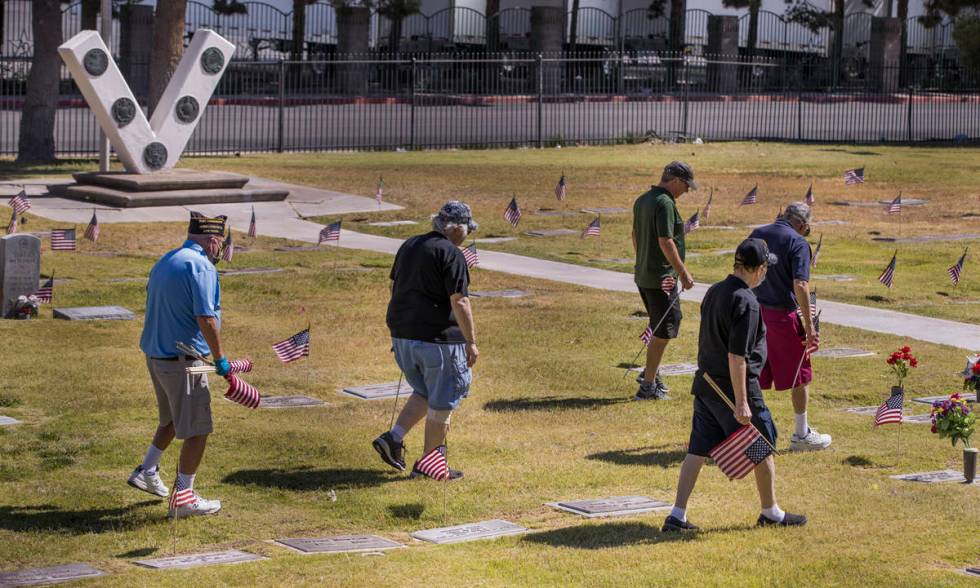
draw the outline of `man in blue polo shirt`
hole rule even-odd
[[[792,400],[795,416],[795,429],[790,441],[791,450],[798,451],[827,449],[832,440],[830,435],[820,433],[809,427],[807,417],[808,385],[812,380],[812,370],[809,354],[818,348],[818,336],[812,318],[809,289],[811,250],[805,236],[809,235],[811,212],[809,206],[799,201],[789,205],[777,222],[755,229],[749,237],[762,239],[780,261],[769,269],[767,280],[755,289],[766,327],[766,336],[769,352],[768,360],[759,378],[762,389],[768,389],[772,386],[779,391],[792,389]]]
[[[203,499],[193,491],[193,482],[205,449],[207,438],[213,429],[207,376],[203,374],[187,377],[186,367],[204,365],[201,361],[180,352],[175,344],[186,343],[202,356],[212,355],[219,375],[227,375],[230,366],[222,348],[220,336],[220,288],[215,264],[220,257],[226,217],[208,218],[192,211],[187,239],[180,248],[168,252],[154,266],[148,279],[144,330],[140,342],[157,399],[159,425],[142,463],[136,467],[128,481],[132,487],[165,498],[170,493],[158,474],[160,458],[175,437],[183,441],[179,459],[177,476],[168,516],[179,518],[216,513],[221,507],[220,501]]]

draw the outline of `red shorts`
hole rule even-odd
[[[766,337],[768,352],[767,362],[760,375],[759,380],[761,389],[769,389],[774,386],[776,390],[787,390],[810,383],[812,379],[812,369],[809,356],[804,359],[805,341],[805,332],[796,311],[791,311],[762,307],[762,317],[766,327]],[[798,378],[795,374],[803,359]]]

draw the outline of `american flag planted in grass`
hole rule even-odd
[[[567,188],[564,174],[562,174],[558,183],[555,188],[555,195],[558,201],[564,201],[567,193]]]
[[[745,196],[742,201],[740,205],[751,205],[756,204],[757,200],[757,186],[754,186]]]
[[[597,217],[584,229],[581,235],[581,238],[584,238],[588,236],[593,236],[597,237],[601,236],[600,218]]]
[[[821,251],[823,238],[821,234],[818,240],[818,243],[812,254],[811,259],[811,264],[810,262],[811,267],[816,267],[818,258]]]
[[[854,169],[846,170],[843,175],[845,181],[845,185],[853,185],[861,183],[864,183],[864,168],[856,168]]]
[[[335,241],[339,242],[342,221],[338,221],[325,227],[320,231],[319,236],[318,244],[324,242]]]
[[[256,223],[256,216],[254,207],[253,205],[252,210],[251,218],[248,230],[248,238],[255,238],[257,234]]]
[[[234,247],[231,230],[230,229],[223,243],[222,255],[221,256],[222,260],[229,262],[231,262],[233,258],[234,252]]]
[[[696,229],[700,227],[700,210],[698,210],[685,223],[683,231],[685,235]]]
[[[703,220],[707,221],[709,219],[710,211],[713,199],[713,188],[710,194],[709,193],[709,198],[704,208],[703,214],[702,216]]]
[[[22,214],[31,208],[31,204],[27,196],[26,192],[22,190],[19,194],[11,198],[8,203],[14,210],[16,214]]]
[[[226,399],[252,409],[258,408],[260,401],[260,395],[256,388],[243,380],[236,375],[229,374],[224,377],[229,384],[229,389],[224,395]]]
[[[72,251],[76,250],[76,232],[74,228],[69,229],[56,229],[51,231],[51,249],[54,251]]]
[[[32,295],[36,297],[40,303],[51,303],[53,298],[53,288],[54,284],[52,275],[38,290],[36,290]]]
[[[185,488],[181,486],[178,475],[175,481],[169,500],[169,509],[174,510],[178,507],[192,504],[196,501],[193,488]]]
[[[476,248],[475,243],[461,250],[464,257],[465,262],[468,268],[471,268],[479,265],[479,256]]]
[[[278,358],[284,363],[288,363],[309,355],[310,337],[310,330],[306,329],[287,339],[277,343],[272,346]]]
[[[522,214],[516,201],[516,197],[513,197],[506,209],[503,217],[515,228],[518,224]]]
[[[902,194],[901,193],[885,208],[886,214],[900,214],[902,206]]]
[[[812,183],[811,183],[806,193],[805,198],[805,203],[810,206],[814,205],[815,199],[812,188]]]
[[[888,265],[877,280],[888,288],[892,288],[897,259],[897,250],[895,254]]]
[[[382,177],[379,177],[378,183],[375,196],[377,204],[380,206],[383,202],[384,186],[384,182]]]
[[[959,259],[956,264],[948,268],[947,272],[953,285],[957,287],[964,266],[967,250],[965,250],[963,254]]]
[[[428,477],[440,481],[445,480],[449,477],[448,464],[445,455],[445,446],[440,446],[433,449],[417,461],[414,469]]]
[[[84,233],[84,238],[96,243],[100,234],[100,228],[96,213],[93,209],[93,215]]]
[[[252,361],[248,359],[243,359],[241,360],[235,360],[229,362],[230,367],[229,369],[230,373],[247,373],[252,371],[253,365]]]
[[[875,416],[875,426],[891,423],[901,423],[903,410],[904,392],[897,392],[878,407]]]
[[[772,449],[755,427],[751,425],[744,425],[724,441],[711,450],[709,454],[716,464],[729,479],[740,479],[749,473],[772,453]]]

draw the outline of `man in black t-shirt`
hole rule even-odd
[[[776,440],[776,430],[764,401],[758,379],[767,357],[765,326],[761,319],[759,304],[752,289],[764,280],[769,265],[778,262],[761,239],[746,239],[736,249],[734,271],[727,278],[709,288],[702,302],[699,341],[698,366],[692,389],[694,400],[692,426],[687,455],[681,467],[675,503],[663,526],[663,532],[694,531],[698,528],[686,519],[687,503],[706,458],[710,451],[742,427],[751,423],[774,447]],[[754,471],[762,508],[757,525],[803,526],[807,520],[805,516],[787,513],[780,509],[775,498],[775,469],[772,454],[754,466]],[[705,374],[715,381],[735,407],[734,413],[704,379]]]
[[[425,416],[425,444],[421,459],[413,467],[412,476],[424,476],[445,479],[438,466],[445,463],[446,441],[451,415],[468,393],[472,377],[471,370],[479,355],[468,293],[469,275],[465,259],[459,249],[467,235],[478,228],[468,205],[458,201],[449,201],[432,218],[433,231],[406,240],[397,253],[390,275],[392,286],[386,321],[390,331],[396,361],[413,391],[392,429],[374,440],[373,446],[384,462],[401,471],[406,469],[403,438]],[[462,472],[449,469],[448,479],[461,478]]]

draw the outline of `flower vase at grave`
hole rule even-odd
[[[897,394],[902,394],[904,390],[902,386],[892,386],[891,389],[891,396],[893,396]]]
[[[964,461],[963,466],[963,472],[967,484],[970,484],[974,482],[976,475],[978,456],[980,449],[976,448],[964,448],[963,453],[963,457]]]

